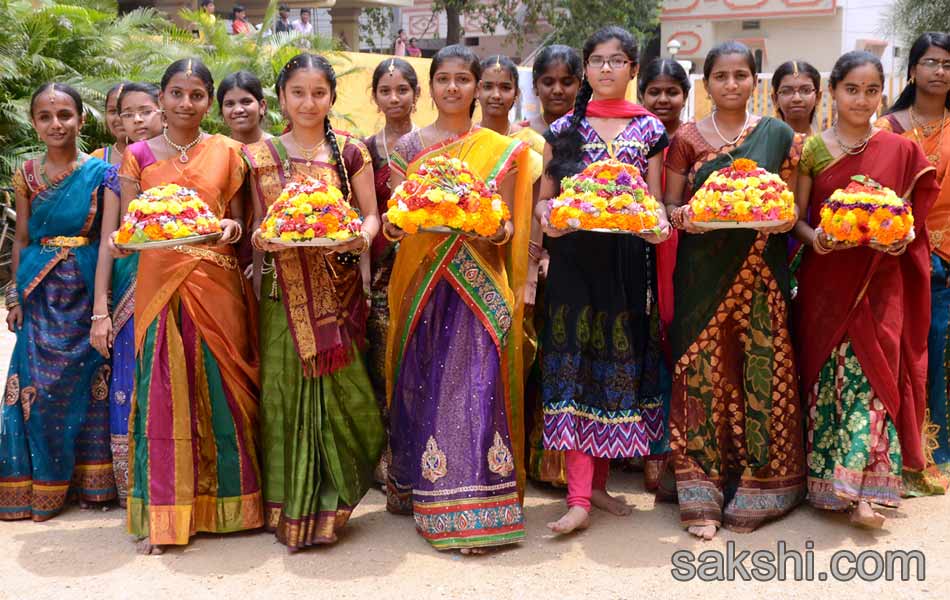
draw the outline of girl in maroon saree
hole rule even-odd
[[[920,438],[926,400],[928,318],[930,313],[929,274],[926,217],[938,191],[933,168],[913,141],[870,126],[870,119],[879,104],[884,74],[878,58],[866,52],[850,52],[838,59],[828,83],[838,107],[838,120],[832,128],[807,140],[803,153],[796,196],[802,216],[795,233],[807,248],[799,273],[796,326],[801,387],[808,401],[808,500],[815,507],[831,510],[851,510],[854,524],[881,528],[885,518],[870,505],[897,506],[903,491],[902,476],[911,483],[926,465]],[[866,175],[911,202],[917,235],[912,243],[896,247],[846,247],[838,245],[816,228],[821,203],[857,175]]]

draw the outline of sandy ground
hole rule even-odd
[[[654,505],[652,496],[644,492],[640,474],[614,473],[609,486],[636,507],[632,516],[621,518],[594,511],[590,530],[562,538],[551,537],[544,526],[564,509],[562,492],[530,486],[527,497],[528,540],[487,556],[469,557],[433,551],[415,532],[411,519],[386,514],[383,494],[372,490],[360,505],[340,542],[333,547],[317,548],[291,555],[266,532],[198,536],[188,547],[172,549],[161,556],[138,556],[124,526],[124,512],[117,508],[107,512],[83,511],[74,506],[48,523],[0,522],[0,599],[129,598],[152,600],[198,598],[325,598],[342,599],[478,598],[611,599],[630,598],[762,598],[851,598],[872,599],[946,597],[950,573],[950,498],[936,497],[910,500],[893,512],[885,530],[874,532],[856,530],[844,518],[801,507],[783,520],[746,535],[723,531],[713,542],[697,542],[679,528],[675,505]],[[925,581],[895,581],[767,581],[679,582],[672,577],[671,556],[678,551],[725,550],[727,542],[734,542],[737,550],[775,550],[780,539],[791,550],[803,551],[813,543],[815,574],[828,570],[830,557],[838,550],[863,551],[921,550],[926,558]],[[6,332],[0,338],[0,374],[5,374],[14,337]]]

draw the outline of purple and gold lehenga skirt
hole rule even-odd
[[[435,287],[406,346],[396,382],[391,409],[391,438],[392,462],[389,470],[388,505],[389,511],[414,515],[418,532],[437,549],[505,545],[525,538],[523,510],[519,498],[508,423],[506,418],[503,373],[497,348],[480,319],[445,279]]]

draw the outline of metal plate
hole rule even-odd
[[[788,223],[788,221],[750,221],[746,222],[732,221],[704,221],[706,222],[693,221],[692,224],[695,228],[707,230],[728,229],[756,229],[766,227],[777,227]]]
[[[345,240],[335,240],[327,238],[315,238],[311,240],[303,242],[293,241],[283,241],[278,238],[263,240],[268,243],[286,248],[305,247],[329,247],[341,245],[351,241],[360,236],[354,236]]]
[[[145,250],[173,248],[177,246],[198,244],[208,242],[216,241],[222,237],[223,232],[166,240],[153,241],[149,242],[121,244],[115,244],[117,248],[130,251],[141,251]]]

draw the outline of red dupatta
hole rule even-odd
[[[913,470],[923,470],[925,462],[921,441],[921,431],[926,405],[927,349],[930,309],[930,264],[926,218],[938,192],[933,168],[917,145],[905,138],[882,130],[872,137],[865,151],[855,156],[843,156],[814,176],[809,209],[810,214],[818,215],[821,203],[837,189],[846,187],[852,175],[865,174],[911,201],[917,236],[902,256],[892,256],[863,246],[819,256],[807,249],[800,270],[796,337],[802,389],[810,390],[817,380],[820,370],[837,344],[847,337],[876,396],[880,398],[898,431],[904,466]]]

